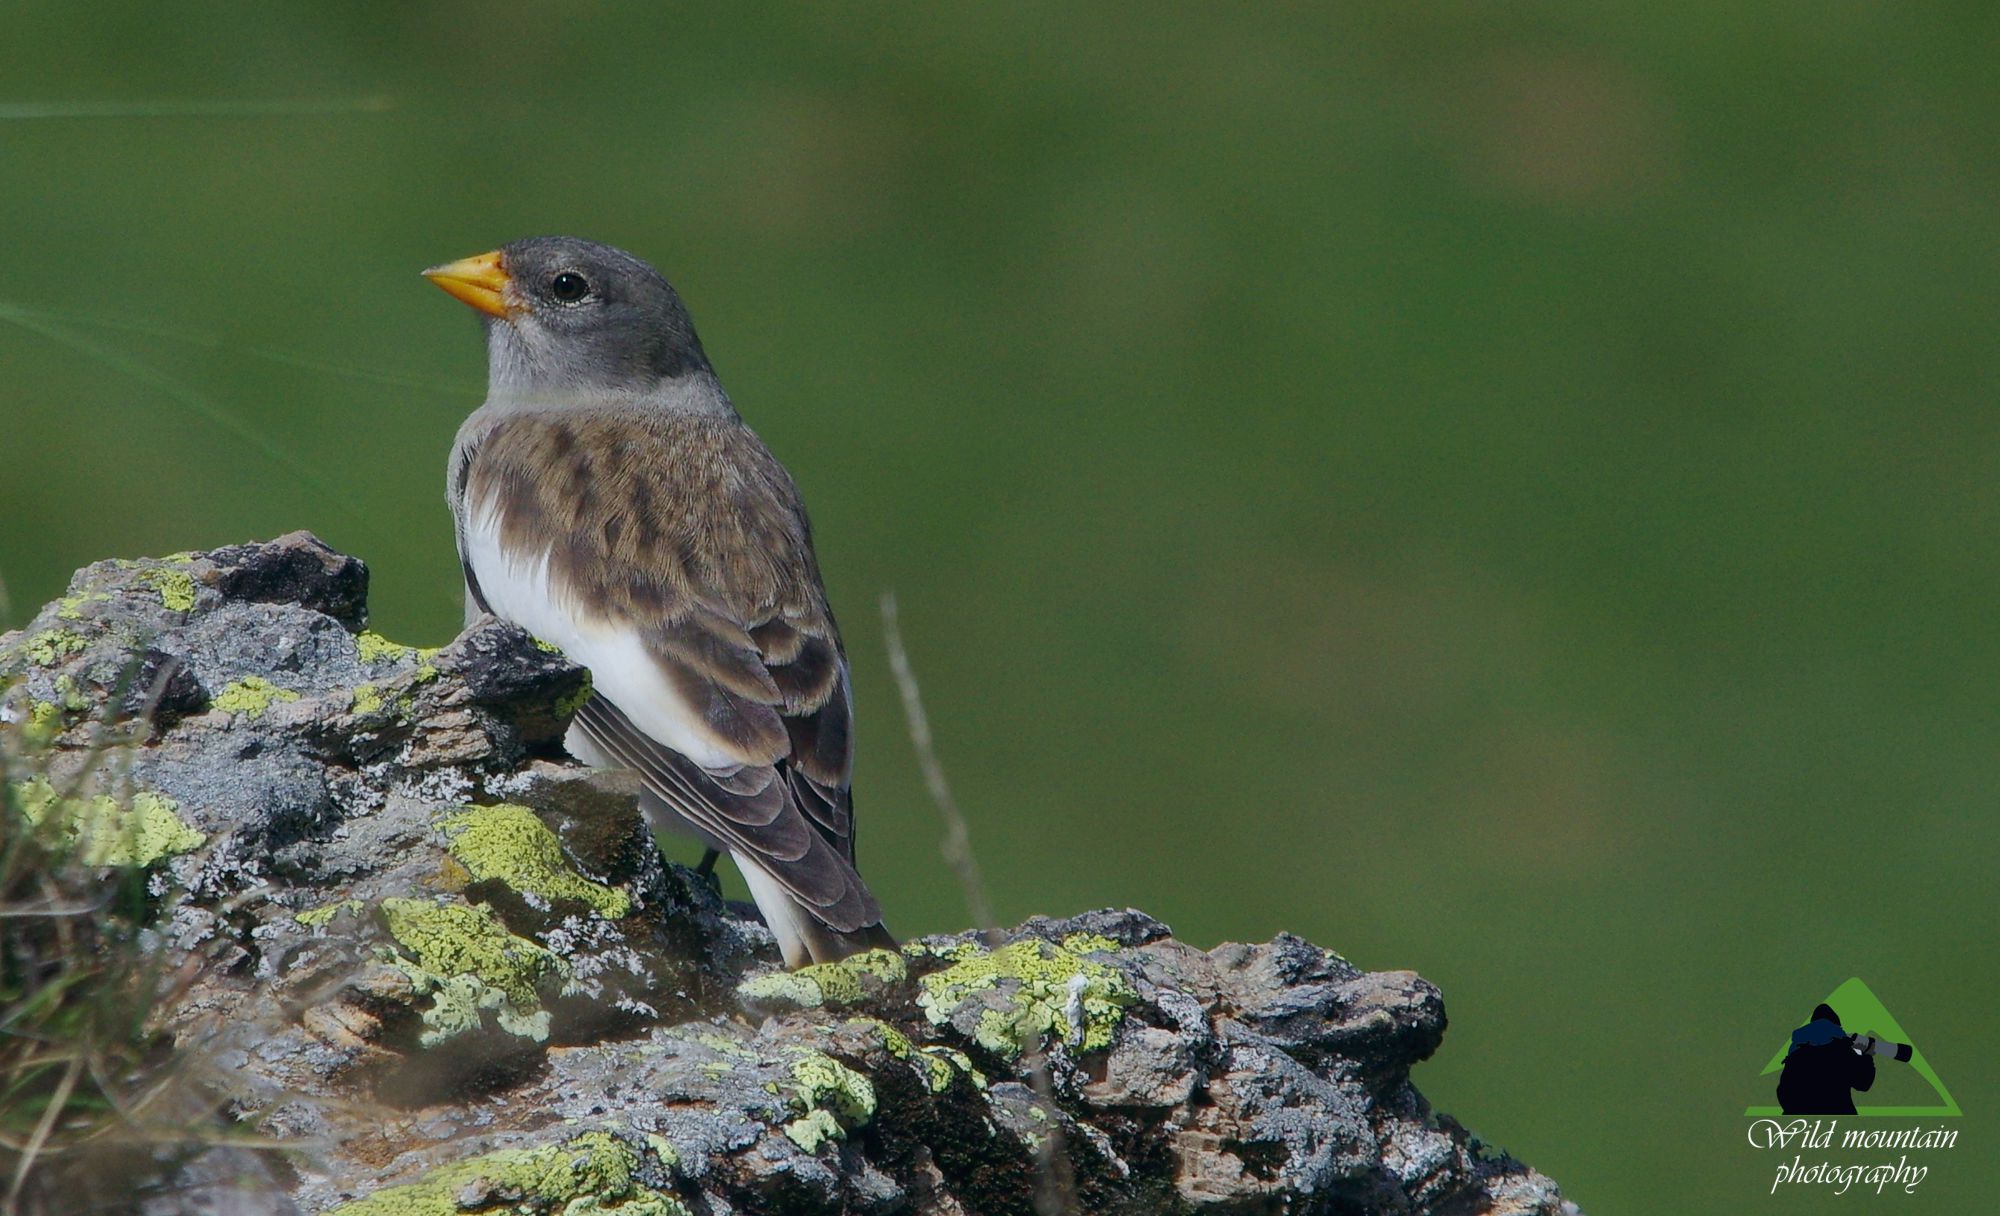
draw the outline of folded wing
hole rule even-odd
[[[762,864],[798,903],[835,931],[850,932],[880,923],[880,908],[855,869],[851,803],[852,715],[847,664],[821,587],[805,517],[789,478],[751,432],[732,421],[639,414],[549,414],[506,418],[484,438],[465,465],[459,504],[461,558],[480,606],[557,645],[592,672],[595,690],[575,724],[606,758],[639,772],[650,792],[709,841]]]

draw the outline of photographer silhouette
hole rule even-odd
[[[1845,1032],[1835,1011],[1824,1002],[1815,1008],[1810,1022],[1794,1031],[1777,1086],[1777,1099],[1786,1115],[1855,1115],[1852,1091],[1868,1091],[1876,1077],[1872,1052],[1856,1049],[1854,1037]]]

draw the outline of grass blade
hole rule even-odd
[[[335,488],[314,469],[282,449],[197,390],[123,352],[5,304],[0,304],[0,318],[108,365],[153,388],[217,426],[224,429],[317,488],[332,493]]]
[[[351,98],[301,99],[247,99],[25,102],[0,103],[0,121],[31,120],[215,117],[274,117],[386,112],[397,107],[393,99],[380,95]]]

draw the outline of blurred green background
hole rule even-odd
[[[1,9],[0,304],[186,331],[178,338],[63,320],[85,349],[0,320],[0,561],[18,625],[86,561],[217,545],[306,527],[371,564],[376,626],[401,641],[444,642],[460,610],[441,474],[453,430],[484,389],[477,325],[415,272],[532,232],[576,232],[632,248],[681,286],[727,387],[806,491],[857,674],[864,868],[905,935],[964,925],[884,661],[877,596],[893,588],[941,745],[1002,917],[1137,904],[1200,944],[1294,931],[1374,968],[1415,968],[1444,988],[1453,1029],[1416,1080],[1432,1099],[1599,1211],[1817,1210],[1825,1190],[1765,1196],[1778,1155],[1746,1146],[1742,1107],[1771,1100],[1758,1069],[1819,998],[1860,974],[1914,1036],[1969,1114],[1914,1199],[1961,1212],[1988,1196],[1995,1117],[1996,735],[1996,282],[2000,11],[1986,5],[1368,5],[1318,9],[911,5],[670,11],[651,5],[172,5],[17,3]],[[220,101],[324,104],[321,115],[33,117],[79,104]]]

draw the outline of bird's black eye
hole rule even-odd
[[[564,303],[574,303],[580,301],[590,293],[590,285],[584,277],[576,273],[566,271],[556,275],[550,282],[549,287],[550,294],[557,300]]]

